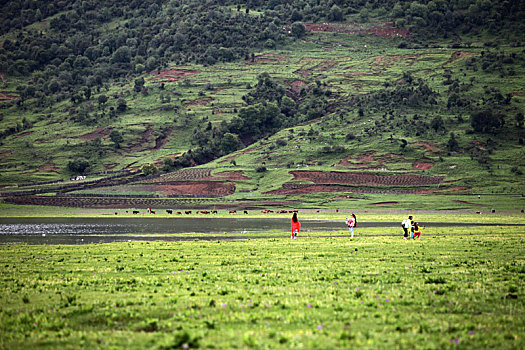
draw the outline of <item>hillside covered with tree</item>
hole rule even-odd
[[[6,1],[0,14],[0,181],[5,185],[66,180],[75,175],[138,171],[151,175],[197,166],[219,169],[233,166],[253,180],[237,184],[245,193],[264,194],[301,182],[292,176],[289,169],[307,166],[319,171],[381,171],[446,177],[451,189],[466,192],[487,189],[495,193],[521,193],[525,188],[523,142],[525,83],[525,1],[319,1],[315,0],[189,1],[62,1]],[[386,192],[368,184],[367,192]],[[137,192],[167,194],[158,189]],[[237,190],[232,196],[246,196]],[[270,182],[277,175],[283,180]]]

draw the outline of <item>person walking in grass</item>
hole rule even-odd
[[[296,239],[297,238],[297,234],[300,233],[301,224],[300,223],[297,217],[297,213],[294,212],[294,213],[291,220],[291,237],[292,239]]]
[[[357,222],[356,217],[354,213],[352,213],[350,218],[346,217],[346,221],[345,219],[346,224],[349,228],[349,230],[351,234],[351,238],[354,238],[354,229],[356,226]]]
[[[410,228],[411,228],[411,224],[413,217],[411,216],[409,216],[408,219],[403,220],[401,224],[402,227],[404,231],[404,235],[403,236],[404,239],[408,239],[409,237],[408,233]]]

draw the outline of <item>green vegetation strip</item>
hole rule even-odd
[[[525,346],[525,306],[523,301],[525,264],[523,229],[471,228],[463,234],[440,236],[424,233],[421,240],[403,240],[398,237],[318,238],[247,240],[237,241],[137,242],[75,246],[0,246],[0,252],[0,334],[0,348],[198,348],[434,348],[499,348],[520,349]]]

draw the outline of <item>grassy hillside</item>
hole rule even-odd
[[[76,194],[127,194],[167,196],[210,196],[236,200],[265,200],[327,204],[384,194],[391,203],[401,194],[520,194],[525,191],[523,135],[523,113],[525,109],[525,51],[515,32],[499,30],[487,31],[452,31],[453,35],[433,35],[408,24],[394,28],[388,19],[395,20],[391,14],[371,11],[368,18],[345,9],[343,21],[304,25],[305,33],[299,37],[288,36],[293,28],[282,23],[280,39],[267,48],[255,47],[243,58],[227,62],[166,61],[162,67],[140,73],[132,71],[87,91],[83,88],[63,100],[52,96],[27,95],[27,87],[43,76],[38,71],[24,75],[2,73],[1,110],[0,182],[5,185],[29,182],[68,179],[77,171],[89,173],[126,170],[136,171],[146,164],[154,164],[164,175],[158,178],[113,187],[87,188]],[[270,111],[275,121],[250,124],[252,120]],[[200,173],[176,172],[181,167],[198,166],[206,170]],[[50,21],[42,20],[28,25],[44,30]],[[254,7],[248,16],[262,16],[266,9],[262,6],[257,13]],[[112,23],[116,29],[129,21],[115,19]],[[16,37],[16,30],[4,34],[4,40]],[[197,181],[191,186],[181,187],[184,181]],[[232,135],[230,142],[224,142],[226,133]],[[317,173],[292,173],[293,169]],[[106,175],[88,175],[88,179]]]

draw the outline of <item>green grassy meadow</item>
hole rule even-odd
[[[522,349],[525,345],[525,306],[523,301],[525,264],[523,228],[472,228],[453,229],[444,236],[427,230],[418,241],[386,236],[372,237],[357,229],[357,239],[351,240],[347,237],[302,237],[291,241],[284,233],[281,237],[232,241],[138,242],[68,246],[38,245],[1,245],[0,348],[136,348],[170,349],[203,348],[372,348],[376,349],[409,348],[495,348]]]

